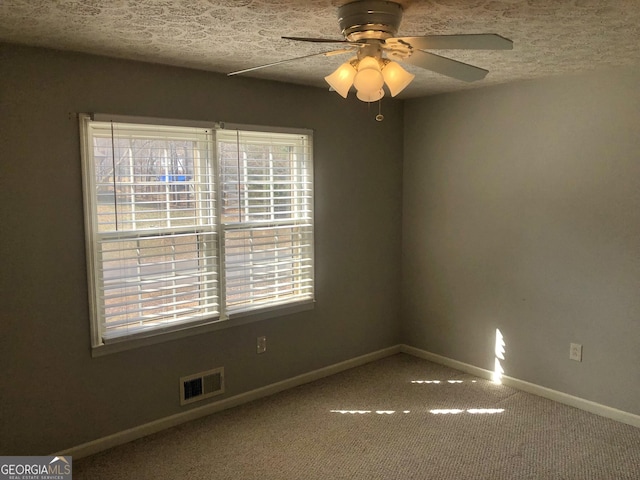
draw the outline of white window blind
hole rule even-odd
[[[226,309],[230,314],[283,303],[313,299],[313,200],[311,140],[308,135],[236,130],[218,130],[216,136],[220,176],[221,202],[221,221],[224,234],[225,286]]]
[[[155,330],[175,327],[186,322],[208,319],[219,314],[218,251],[213,153],[212,148],[213,131],[201,128],[175,127],[91,121],[87,116],[83,121],[85,141],[85,188],[93,283],[92,309],[97,323],[94,334],[94,344]]]
[[[307,134],[251,131],[93,120],[84,114],[81,118],[88,262],[94,346],[226,319],[236,313],[313,300],[313,201],[311,136]]]

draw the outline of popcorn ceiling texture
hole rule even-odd
[[[319,37],[341,39],[336,8],[344,2],[333,0],[4,0],[0,4],[0,41],[84,52],[225,73],[277,61],[332,50],[332,46],[282,40],[281,35]],[[613,67],[640,66],[640,5],[637,0],[399,0],[406,11],[397,36],[412,36],[432,34],[497,33],[514,41],[514,51],[433,51],[439,54],[490,70],[486,80],[469,84],[414,67],[406,68],[418,76],[401,96],[405,98],[513,81]],[[323,77],[347,59],[348,54],[329,57],[320,56],[288,63],[245,74],[254,77],[324,87]]]

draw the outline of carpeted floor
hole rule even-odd
[[[147,437],[74,462],[73,479],[155,479],[326,480],[419,479],[424,480],[511,479],[640,480],[640,429],[480,379],[452,369],[404,354],[399,354]]]

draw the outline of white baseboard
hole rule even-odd
[[[508,376],[502,376],[502,384],[529,393],[534,394],[567,405],[640,428],[640,416],[604,405],[531,383]],[[405,353],[459,370],[491,381],[494,372],[484,369],[423,350],[403,344],[400,348],[400,352]]]
[[[486,379],[491,380],[493,372],[475,366],[403,344],[399,344],[310,372],[196,408],[167,417],[82,444],[57,453],[54,455],[70,455],[77,459],[103,451],[178,425],[304,384],[399,353],[404,353],[440,364]],[[502,383],[511,387],[627,424],[640,428],[640,416],[623,411],[511,377],[503,376]]]
[[[169,428],[230,408],[335,374],[377,360],[399,353],[401,349],[400,344],[377,351],[319,369],[215,402],[132,428],[76,446],[55,454],[56,455],[69,455],[77,459],[88,456]]]

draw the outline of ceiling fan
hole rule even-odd
[[[341,45],[340,49],[293,58],[229,73],[235,75],[315,56],[329,56],[350,53],[357,54],[325,79],[332,89],[345,98],[353,85],[359,99],[366,102],[373,102],[381,99],[386,94],[382,86],[386,85],[391,95],[396,97],[415,77],[400,66],[397,62],[402,62],[467,82],[481,80],[488,74],[487,70],[425,51],[450,49],[477,50],[505,50],[513,48],[513,41],[496,34],[429,35],[412,37],[395,37],[402,18],[403,9],[398,3],[384,0],[357,0],[338,7],[339,23],[344,39],[339,40],[320,38],[294,37],[281,37],[287,40]]]

